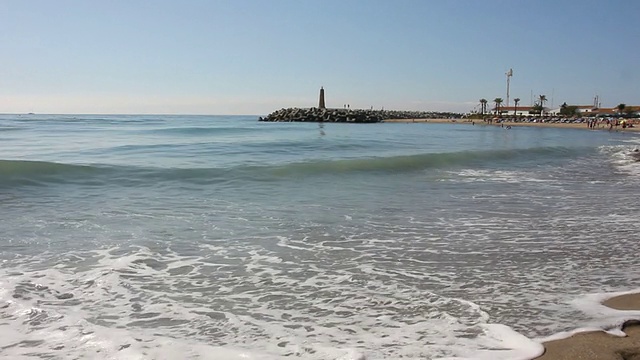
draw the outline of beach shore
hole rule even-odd
[[[632,320],[625,323],[621,330],[628,336],[623,337],[615,336],[602,331],[595,331],[578,333],[566,338],[544,342],[545,352],[534,360],[640,360],[640,321]],[[586,123],[542,123],[520,122],[507,122],[488,124],[480,120],[475,120],[475,126],[522,127],[547,127],[591,130]],[[618,310],[640,310],[640,293],[617,296],[604,301],[602,305]],[[472,120],[462,119],[390,119],[383,122],[400,123],[444,123],[459,124],[463,126],[472,126]],[[623,129],[619,126],[611,131],[640,132],[640,125],[636,124],[631,128]],[[600,124],[593,130],[608,131],[608,126]]]
[[[521,126],[532,127],[549,127],[560,128],[579,129],[590,130],[586,123],[544,123],[522,122],[510,122],[506,121],[501,123],[497,123],[489,124],[485,123],[481,120],[457,119],[390,119],[382,121],[388,123],[450,123],[466,125],[472,125],[473,122],[477,126],[499,126],[497,127],[506,126],[517,127]],[[636,132],[640,131],[640,126],[636,125],[634,127],[623,129],[619,126],[611,131],[629,131]],[[607,131],[608,127],[604,124],[599,124],[594,130],[603,130]]]
[[[640,360],[640,321],[627,321],[623,327],[623,331],[628,336],[624,337],[620,337],[608,334],[602,331],[579,333],[567,338],[544,343],[545,353],[535,360]],[[603,304],[614,309],[621,310],[640,310],[640,294],[629,294],[616,297],[606,300]]]

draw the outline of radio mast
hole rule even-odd
[[[510,79],[513,75],[513,71],[511,67],[508,72],[506,74],[507,80],[506,99],[506,107],[510,106],[509,105],[509,101],[510,83]]]

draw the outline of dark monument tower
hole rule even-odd
[[[322,86],[320,90],[319,101],[319,109],[325,109],[325,101],[324,90]]]

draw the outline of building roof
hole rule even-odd
[[[535,108],[531,106],[517,106],[517,108],[514,106],[500,106],[500,110],[503,111],[516,111],[514,110],[523,111],[531,111]],[[549,109],[545,107],[544,108],[545,111]],[[495,106],[492,110],[496,110]]]
[[[616,113],[618,112],[617,108],[594,108],[591,113],[604,114]]]

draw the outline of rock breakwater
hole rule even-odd
[[[265,117],[259,117],[259,121],[274,122],[334,122],[357,123],[374,123],[389,119],[413,119],[436,118],[446,118],[457,115],[448,113],[413,111],[379,110],[347,109],[294,108],[284,108],[273,112]]]

